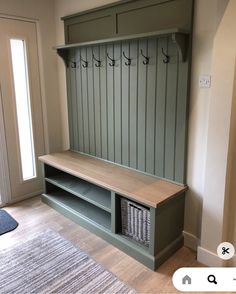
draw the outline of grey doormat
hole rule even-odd
[[[111,273],[93,260],[88,256],[58,234],[50,230],[20,245],[4,250],[0,252],[0,293],[22,294],[29,293],[59,293],[66,294],[79,293],[90,294],[105,293],[109,294],[118,293],[122,293],[133,294],[137,292],[131,289]]]
[[[18,225],[18,224],[15,219],[10,216],[5,210],[1,209],[0,210],[0,235],[2,235],[15,229]]]

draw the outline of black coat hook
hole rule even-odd
[[[84,63],[81,65],[85,68],[89,67],[88,66],[88,61],[82,59],[81,55],[80,57],[80,60]]]
[[[95,58],[94,53],[93,55],[93,59],[98,63],[95,63],[96,68],[97,67],[101,67],[101,61]]]
[[[77,62],[75,61],[70,61],[71,65],[71,68],[76,68],[77,66]]]
[[[165,58],[164,57],[163,61],[165,64],[169,63],[170,59],[170,56],[165,53],[163,47],[162,49],[162,54],[163,54]]]
[[[141,48],[141,54],[144,58],[145,60],[143,62],[144,65],[148,65],[149,63],[150,58],[146,56],[143,54],[143,50]]]
[[[131,59],[126,56],[123,50],[123,55],[127,60],[127,62],[125,62],[125,65],[130,66],[131,64]]]
[[[109,62],[110,67],[111,66],[115,66],[115,60],[110,57],[108,53],[107,52],[107,57],[111,62],[112,63]]]

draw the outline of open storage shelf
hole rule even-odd
[[[69,151],[39,157],[44,164],[45,180],[45,190],[41,200],[82,226],[103,238],[112,244],[138,260],[153,270],[175,251],[182,246],[183,242],[182,230],[183,226],[184,193],[188,187],[168,182],[157,178],[85,155]],[[121,199],[125,199],[139,210],[141,207],[147,211],[143,214],[136,211],[132,215],[132,208],[127,215],[127,221],[130,226],[127,227],[129,233],[130,228],[134,238],[133,240],[132,236],[125,236],[122,230],[122,212]],[[145,230],[141,232],[138,228],[143,228],[142,221],[146,222],[145,213],[149,214],[148,223],[150,219],[150,240],[147,245],[142,243]],[[161,226],[165,223],[165,227]]]
[[[67,210],[72,211],[76,214],[77,214],[83,218],[85,218],[96,225],[102,226],[104,228],[108,230],[112,229],[111,228],[111,216],[108,212],[104,211],[97,207],[69,193],[62,190],[63,189],[59,189],[52,192],[49,192],[43,196],[47,198],[51,201],[57,202]]]
[[[110,194],[111,194],[109,191],[98,186],[96,186],[88,182],[81,179],[79,179],[69,174],[61,172],[57,175],[50,176],[45,178],[46,181],[58,187],[63,189],[68,192],[83,199],[92,204],[108,212],[111,212],[111,198]]]

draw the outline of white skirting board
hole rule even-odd
[[[195,251],[197,251],[197,250],[199,243],[199,239],[194,235],[185,231],[183,231],[184,241],[184,245],[189,248]]]
[[[207,266],[214,267],[222,267],[227,265],[227,261],[220,259],[216,253],[208,250],[200,246],[198,246],[197,253],[197,258],[198,262],[199,262]]]

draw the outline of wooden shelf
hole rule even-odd
[[[140,172],[116,165],[117,164],[110,163],[100,159],[70,151],[64,151],[66,152],[57,153],[43,156],[39,158],[44,163],[59,169],[65,172],[90,182],[94,184],[117,193],[121,195],[134,200],[149,207],[156,207],[173,197],[181,194],[187,190],[187,186],[183,186],[179,185],[159,179],[153,176],[146,175]]]
[[[140,39],[158,36],[164,36],[174,34],[180,34],[187,35],[190,33],[186,30],[175,28],[171,29],[166,29],[147,33],[143,33],[130,35],[124,36],[119,36],[112,38],[107,38],[107,39],[91,41],[65,45],[59,45],[52,48],[56,50],[65,49],[71,49],[75,48],[88,46],[100,44],[110,43],[123,41],[130,40]]]
[[[85,181],[65,173],[61,174],[59,174],[54,176],[46,177],[45,179],[46,181],[51,183],[56,186],[61,188],[70,193],[81,198],[94,205],[108,212],[111,212],[111,194],[109,191]]]
[[[107,212],[104,211],[97,207],[92,205],[89,203],[62,190],[57,190],[57,191],[46,193],[48,194],[43,194],[43,198],[44,196],[52,202],[58,203],[63,206],[69,211],[73,211],[80,216],[87,219],[87,221],[92,222],[96,225],[102,226],[104,228],[110,231],[111,227],[111,215]]]
[[[187,42],[189,34],[189,31],[177,28],[172,28],[174,29],[166,29],[152,32],[136,34],[124,36],[118,36],[114,38],[107,38],[107,39],[84,42],[66,45],[61,45],[53,47],[53,49],[57,50],[58,55],[63,58],[67,66],[68,55],[69,53],[69,49],[71,49],[88,46],[93,46],[101,44],[105,44],[123,41],[142,39],[153,37],[156,37],[161,36],[159,37],[170,35],[172,39],[173,42],[176,43],[180,56],[180,60],[185,61],[187,46]]]

